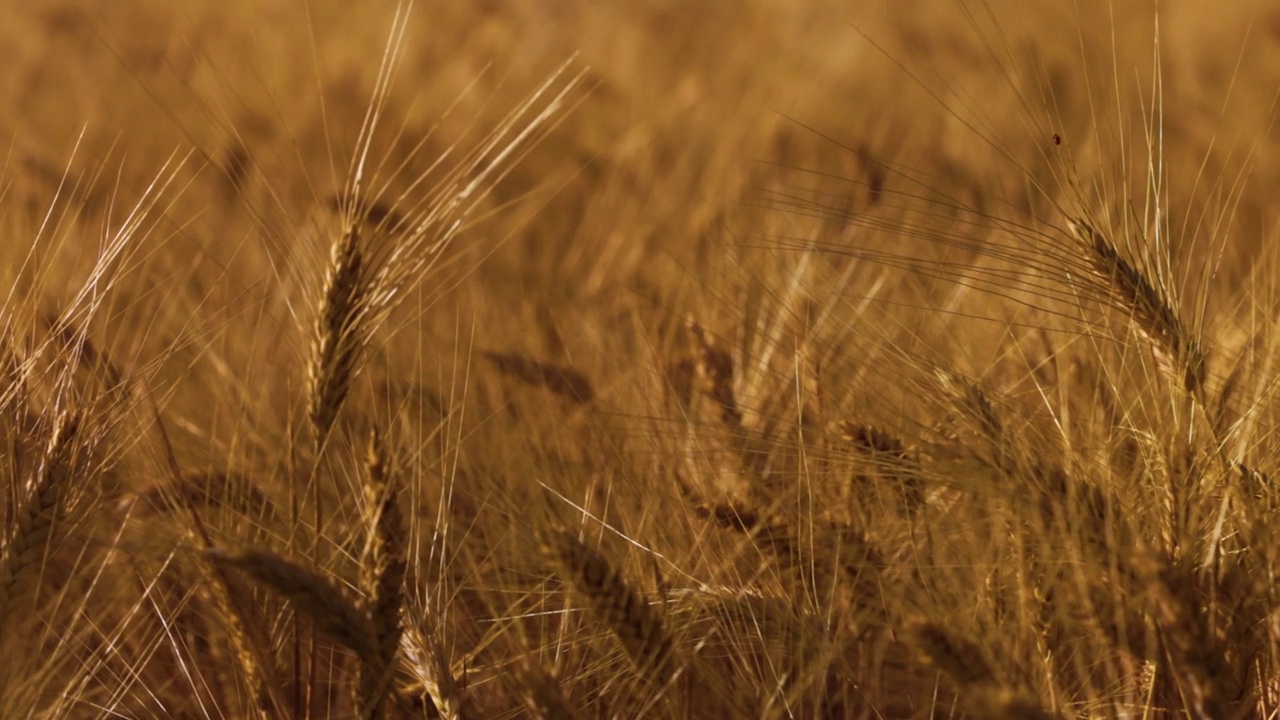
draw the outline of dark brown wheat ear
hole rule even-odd
[[[583,373],[571,367],[543,362],[517,354],[507,354],[492,352],[482,352],[481,355],[493,365],[500,373],[517,379],[530,385],[543,388],[552,393],[580,405],[591,403],[595,397],[595,392],[590,382]]]
[[[594,616],[614,633],[639,671],[659,686],[664,686],[672,680],[680,665],[672,640],[658,611],[636,592],[626,578],[601,555],[587,547],[573,534],[565,530],[556,529],[544,533],[542,539],[543,553],[557,563],[564,579],[571,583],[587,601]]]
[[[22,503],[16,512],[0,555],[0,641],[7,637],[6,627],[11,615],[18,606],[33,599],[38,589],[47,553],[52,549],[55,529],[71,495],[76,447],[75,442],[80,430],[80,419],[77,415],[65,413],[57,418],[37,468],[28,483]]]
[[[1044,708],[1032,693],[1001,681],[977,644],[941,624],[916,618],[907,625],[907,633],[912,643],[927,661],[946,674],[955,685],[965,709],[974,716],[998,720],[1049,720],[1058,717]]]
[[[350,596],[331,579],[278,554],[269,551],[251,550],[235,552],[216,548],[206,551],[206,556],[218,566],[236,569],[259,584],[271,589],[291,604],[294,608],[312,619],[320,630],[353,651],[364,663],[374,666],[379,664],[380,650],[375,640],[376,635],[369,617]]]

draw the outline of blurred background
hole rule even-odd
[[[1273,126],[1280,61],[1280,2],[1235,2],[1208,9],[1204,3],[1010,2],[662,1],[490,0],[415,4],[373,153],[390,164],[388,194],[405,189],[451,147],[467,149],[564,62],[586,79],[559,124],[497,187],[451,251],[461,258],[430,293],[443,312],[409,311],[423,353],[456,343],[465,324],[475,347],[570,361],[617,388],[635,367],[639,340],[615,333],[623,317],[664,338],[692,312],[710,327],[738,324],[745,302],[795,276],[796,248],[825,248],[823,272],[806,277],[811,300],[878,298],[876,327],[912,326],[883,340],[934,348],[981,372],[993,360],[957,338],[956,317],[931,311],[954,301],[953,288],[897,279],[885,291],[881,266],[935,262],[954,280],[974,253],[974,243],[937,242],[968,226],[979,237],[1001,223],[1058,232],[1064,207],[1116,219],[1148,206],[1155,185],[1191,292],[1212,259],[1217,307],[1229,316],[1244,280],[1255,276],[1275,232],[1273,190],[1280,176]],[[36,280],[12,278],[46,304],[80,283],[97,247],[166,168],[177,168],[138,241],[136,276],[107,341],[132,358],[164,355],[175,378],[195,361],[164,353],[193,321],[205,348],[223,345],[226,368],[286,412],[289,393],[260,370],[291,362],[307,345],[293,311],[271,294],[317,273],[330,239],[320,231],[344,182],[399,4],[288,0],[197,2],[51,0],[39,3],[8,2],[0,32],[0,137],[5,139],[0,218],[13,238],[58,235],[35,252],[61,254]],[[422,377],[422,353],[386,357],[389,376],[400,361]],[[883,262],[853,264],[884,249]]]

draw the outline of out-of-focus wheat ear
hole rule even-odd
[[[310,420],[318,442],[327,436],[349,392],[351,383],[358,369],[368,330],[365,326],[370,301],[358,226],[353,222],[332,247],[331,258],[324,283],[308,371]]]
[[[593,614],[614,633],[637,668],[658,686],[665,686],[674,676],[679,666],[672,641],[657,611],[631,588],[626,580],[604,557],[587,547],[570,532],[558,529],[545,532],[542,538],[543,552],[558,564],[564,576],[586,599]]]
[[[993,686],[998,684],[993,670],[980,650],[974,643],[957,635],[938,623],[917,619],[908,624],[908,632],[911,644],[931,663],[945,673],[962,689],[977,686]]]
[[[721,423],[733,430],[740,430],[743,420],[743,414],[738,404],[733,385],[734,364],[731,354],[717,346],[711,337],[691,316],[685,323],[690,336],[697,380],[699,389],[718,405]]]
[[[1135,328],[1150,341],[1158,356],[1168,363],[1168,371],[1193,395],[1203,399],[1207,374],[1206,359],[1198,339],[1191,334],[1182,319],[1172,293],[1161,278],[1151,279],[1141,269],[1122,256],[1116,247],[1104,234],[1083,220],[1071,218],[1067,222],[1071,231],[1084,245],[1099,280],[1108,293],[1111,304],[1127,313]]]
[[[404,600],[403,589],[405,570],[403,518],[397,501],[394,470],[390,453],[381,436],[375,432],[371,438],[364,476],[364,514],[369,536],[361,563],[361,588],[377,646],[377,665],[362,664],[358,686],[358,701],[363,717],[374,719],[383,717],[383,708],[396,664],[396,657],[402,635],[401,612]]]
[[[21,506],[15,514],[0,557],[0,641],[6,636],[5,629],[10,615],[18,605],[33,598],[37,592],[45,557],[51,549],[56,524],[63,512],[70,496],[75,457],[75,440],[79,432],[80,418],[77,414],[63,413],[55,421],[50,438],[33,476],[30,480]]]
[[[978,440],[989,446],[996,455],[989,460],[997,467],[1006,468],[1010,459],[1007,454],[1009,440],[1003,419],[987,393],[973,379],[937,366],[933,374],[942,397],[946,399],[961,420]]]
[[[249,478],[240,474],[220,472],[185,473],[180,479],[154,484],[128,496],[121,502],[121,509],[143,516],[181,514],[193,508],[206,507],[231,511],[253,518],[274,516],[278,512],[269,497]]]
[[[908,634],[912,645],[932,664],[948,676],[955,685],[970,716],[988,718],[992,720],[1047,720],[1058,717],[1044,708],[1032,694],[1020,688],[1000,682],[992,668],[977,645],[938,623],[917,619],[908,624]]]
[[[503,374],[534,386],[543,388],[576,404],[588,404],[594,400],[595,392],[590,382],[584,374],[574,368],[542,362],[521,355],[490,352],[482,352],[482,356],[491,363]]]
[[[921,481],[922,474],[917,461],[912,457],[903,441],[888,431],[871,425],[845,421],[838,425],[840,437],[870,461],[873,469],[883,477],[898,483],[907,512],[912,514],[924,504],[924,492]]]
[[[1198,598],[1194,580],[1189,576],[1193,572],[1165,559],[1143,563],[1142,569],[1148,580],[1148,593],[1153,605],[1153,619],[1160,632],[1171,661],[1169,670],[1177,680],[1191,716],[1200,720],[1247,717],[1251,715],[1236,710],[1253,707],[1250,668],[1240,667],[1229,658],[1227,649],[1210,625],[1211,621]]]
[[[559,680],[540,667],[531,665],[519,673],[525,703],[534,718],[538,720],[574,720],[575,716],[565,699]]]
[[[329,578],[270,551],[251,550],[236,552],[215,548],[205,552],[216,565],[235,568],[260,584],[270,588],[286,600],[299,612],[311,618],[320,630],[353,651],[365,663],[378,663],[379,651],[369,616]]]
[[[990,720],[1062,720],[1062,716],[1049,711],[1029,692],[1006,687],[1000,687],[981,692],[968,704],[972,717],[981,717]]]

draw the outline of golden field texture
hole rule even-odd
[[[1280,492],[1280,358],[1276,111],[1280,58],[1280,3],[958,0],[707,0],[418,2],[9,0],[2,3],[0,222],[4,302],[0,322],[0,477],[6,521],[0,561],[0,718],[1272,718],[1280,715]]]

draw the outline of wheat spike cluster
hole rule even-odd
[[[1103,0],[695,1],[490,0],[478,3],[9,0],[0,27],[0,255],[0,718],[361,719],[1271,720],[1280,717],[1280,317],[1279,0],[1220,3]]]

